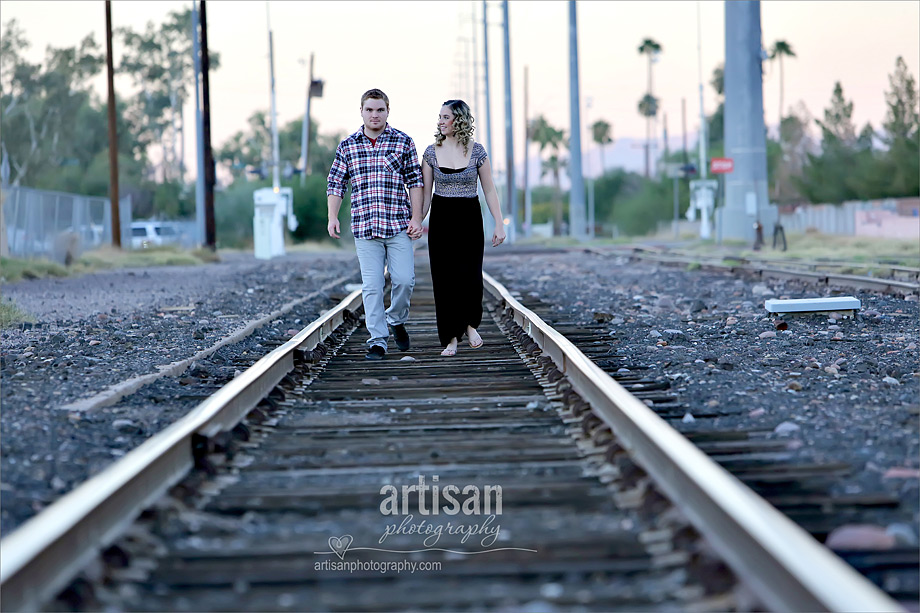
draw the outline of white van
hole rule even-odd
[[[168,222],[152,221],[138,221],[131,224],[131,249],[143,249],[156,246],[178,243],[181,238],[175,227]]]

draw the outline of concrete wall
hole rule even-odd
[[[862,210],[855,212],[855,235],[877,237],[920,240],[920,216],[909,216],[900,215],[895,212],[884,210]]]
[[[825,234],[855,236],[871,236],[893,238],[920,239],[920,198],[904,198],[867,201],[858,201],[846,202],[840,205],[822,204],[780,208],[780,221],[787,233],[815,231]]]

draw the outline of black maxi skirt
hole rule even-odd
[[[483,289],[482,270],[484,241],[482,216],[478,197],[447,197],[435,194],[432,197],[428,237],[428,246],[439,340],[442,346],[446,346],[452,338],[462,339],[468,325],[478,329],[482,320],[482,303]]]

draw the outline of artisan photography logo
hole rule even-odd
[[[385,520],[383,529],[373,546],[356,546],[354,537],[350,534],[331,536],[328,541],[329,551],[313,552],[319,555],[335,555],[344,563],[348,552],[367,551],[408,554],[429,551],[438,551],[460,555],[477,555],[500,551],[518,551],[536,553],[535,549],[498,546],[503,539],[500,520],[502,513],[502,488],[498,485],[468,485],[442,484],[438,474],[427,479],[425,475],[419,475],[417,484],[397,486],[385,485],[381,488],[379,509]]]

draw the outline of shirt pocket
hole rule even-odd
[[[401,163],[401,155],[397,152],[389,152],[384,154],[382,160],[387,169],[394,174],[401,175],[402,164]]]

